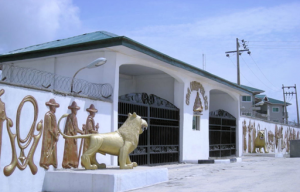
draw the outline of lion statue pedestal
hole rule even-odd
[[[85,168],[85,169],[90,170],[101,169],[106,168],[106,164],[99,164],[96,159],[96,152],[100,153],[104,155],[108,154],[118,156],[119,161],[120,169],[131,169],[137,166],[137,162],[131,162],[129,154],[136,149],[139,139],[139,134],[142,134],[143,132],[148,126],[147,122],[135,113],[129,113],[127,119],[121,127],[117,131],[108,133],[98,134],[93,134],[70,136],[66,135],[59,129],[60,134],[65,138],[74,138],[72,139],[80,138],[89,139],[89,146],[87,150],[83,154],[81,157],[81,161]],[[68,114],[64,114],[59,120],[58,125],[59,128],[60,121],[64,118],[68,116]]]

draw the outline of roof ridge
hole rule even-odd
[[[82,36],[95,33],[99,33],[112,37],[118,37],[118,35],[116,35],[116,34],[105,31],[93,31],[95,32],[86,33],[74,36],[61,39],[57,39],[52,41],[47,42],[33,45],[26,47],[21,48],[13,50],[3,54],[0,54],[0,55],[4,55],[20,51],[20,50],[24,50],[34,47],[38,47],[42,45],[46,45],[50,43],[52,43],[58,41],[62,41],[71,39]]]

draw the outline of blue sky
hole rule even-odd
[[[202,54],[206,55],[206,71],[236,83],[236,55],[231,54],[229,58],[225,56],[225,51],[235,50],[235,44],[236,38],[243,39],[248,42],[248,46],[251,51],[251,57],[245,53],[240,57],[241,77],[241,83],[250,86],[265,90],[268,96],[276,99],[283,100],[281,86],[298,84],[300,93],[299,63],[300,59],[300,1],[284,0],[285,1],[268,0],[260,1],[256,0],[248,1],[201,0],[197,1],[188,0],[184,1],[174,0],[159,1],[155,0],[144,1],[132,0],[107,1],[93,0],[88,1],[78,0],[12,0],[8,1],[0,0],[0,53],[36,44],[91,32],[103,30],[128,37],[166,54],[195,66],[202,68]],[[291,97],[287,100],[294,105],[288,108],[291,121],[296,119],[295,97]]]

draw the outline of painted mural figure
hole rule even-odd
[[[98,132],[99,126],[98,122],[96,126],[95,125],[94,116],[95,118],[95,112],[96,114],[98,110],[96,109],[95,108],[93,104],[91,104],[89,108],[86,109],[86,111],[88,111],[90,113],[88,117],[87,118],[87,119],[84,132],[86,133],[84,134],[97,134]],[[85,139],[84,140],[84,144],[83,153],[88,149],[89,145],[89,140]]]
[[[44,121],[44,128],[42,146],[41,151],[40,166],[48,170],[50,165],[51,165],[55,168],[57,168],[57,142],[59,138],[59,133],[58,131],[56,118],[55,114],[56,110],[59,106],[59,105],[54,99],[50,99],[47,103],[46,101],[46,106],[49,106],[50,110],[45,114]]]
[[[63,160],[62,165],[63,168],[70,169],[71,167],[76,168],[78,167],[78,160],[77,143],[77,139],[69,138],[65,138],[65,143]],[[76,133],[84,134],[84,132],[78,128],[78,124],[76,115],[78,110],[80,109],[79,105],[78,107],[75,101],[73,101],[71,106],[67,107],[71,110],[72,113],[67,116],[66,124],[65,125],[64,134],[71,136],[74,136],[78,134]]]
[[[243,146],[244,144],[243,152],[246,152],[247,148],[247,144],[246,137],[247,131],[246,120],[244,120],[243,123],[243,141],[244,139]]]

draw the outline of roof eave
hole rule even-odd
[[[181,61],[164,54],[144,45],[124,36],[117,36],[119,37],[114,37],[106,39],[88,42],[70,45],[59,47],[45,49],[13,54],[7,55],[0,55],[0,63],[27,59],[31,59],[35,58],[67,53],[81,51],[110,47],[115,46],[122,45],[129,48],[143,53],[153,57],[164,62],[168,63],[172,65],[186,70],[196,74],[210,79],[220,83],[227,86],[231,87],[239,91],[252,95],[254,93],[224,79],[190,65]]]

